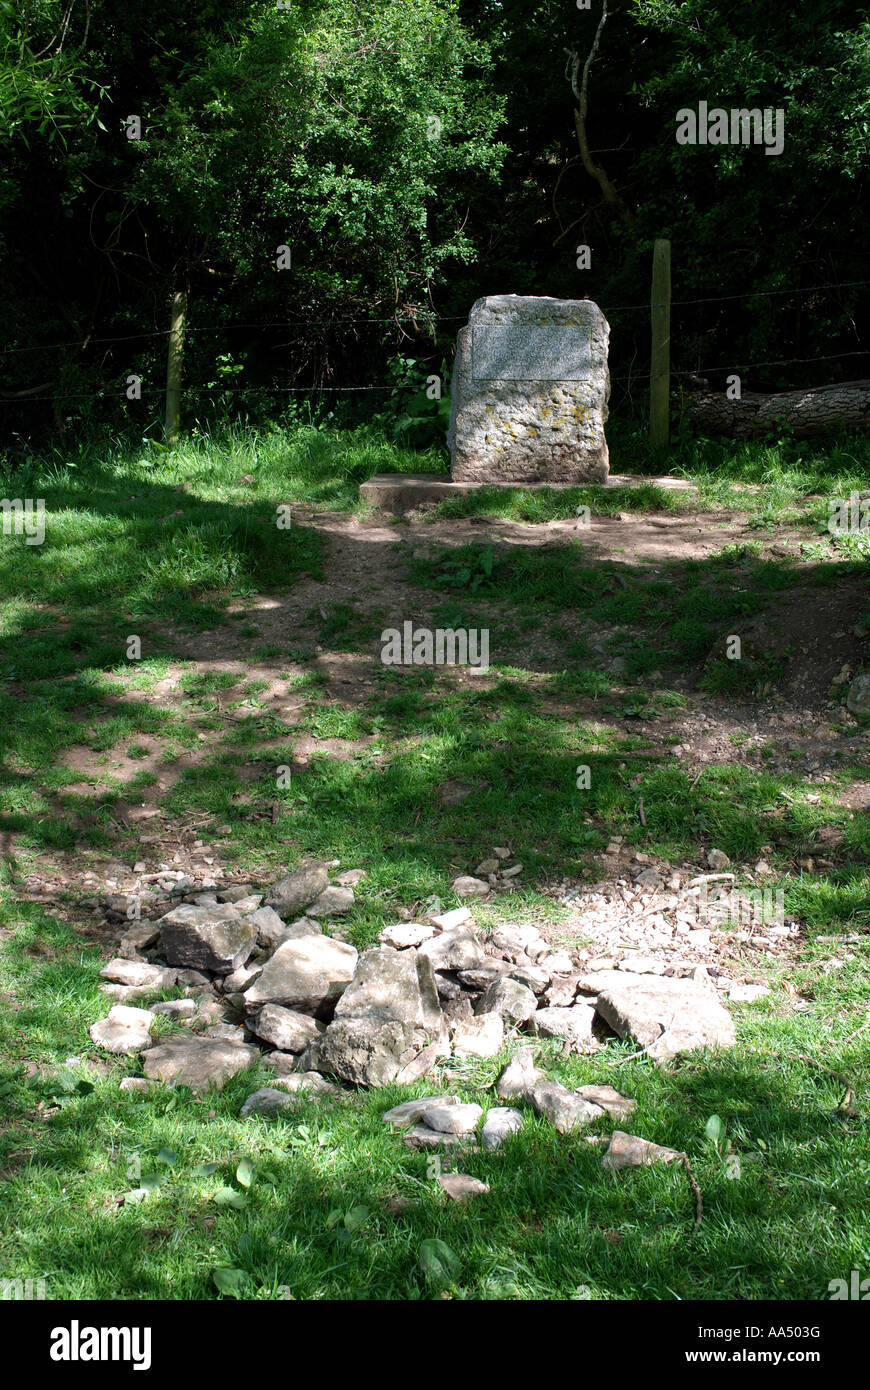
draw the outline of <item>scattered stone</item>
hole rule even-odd
[[[665,962],[651,957],[641,956],[627,956],[622,959],[618,968],[623,971],[636,974],[663,975],[668,967]]]
[[[505,975],[531,990],[536,995],[543,995],[550,983],[550,976],[546,969],[534,965],[528,961],[524,963],[508,964]]]
[[[846,706],[850,713],[860,717],[870,715],[870,671],[862,671],[856,676],[851,685],[846,700]]]
[[[303,1070],[276,1080],[275,1087],[292,1094],[306,1093],[318,1097],[341,1097],[345,1094],[340,1087],[326,1080],[321,1074],[314,1070]]]
[[[443,1055],[444,1049],[437,1043],[432,1043],[425,1047],[405,1065],[400,1069],[395,1078],[395,1084],[404,1085],[412,1084],[430,1072],[436,1064],[439,1055]]]
[[[606,1113],[602,1107],[569,1090],[560,1083],[553,1081],[541,1081],[532,1088],[527,1097],[535,1110],[546,1118],[561,1133],[565,1133],[579,1126],[592,1123]]]
[[[195,1092],[201,1092],[212,1086],[220,1090],[228,1078],[254,1064],[260,1057],[259,1049],[252,1045],[222,1040],[191,1036],[180,1038],[174,1038],[153,1047],[145,1054],[143,1065],[147,1078],[163,1081],[171,1085],[180,1084],[185,1085]]]
[[[493,1107],[488,1112],[481,1133],[481,1142],[484,1149],[489,1150],[496,1150],[512,1134],[520,1131],[525,1126],[525,1118],[518,1110],[508,1107]]]
[[[379,933],[378,940],[383,944],[398,950],[418,947],[435,935],[435,927],[427,925],[410,922],[396,924],[386,927]]]
[[[567,1008],[548,1007],[537,1010],[530,1020],[530,1028],[537,1036],[563,1039],[573,1047],[581,1049],[593,1039],[592,1026],[595,1015],[595,1008],[585,1003]]]
[[[474,991],[482,991],[499,978],[510,971],[509,965],[503,961],[486,959],[477,969],[457,971],[458,979],[461,984]]]
[[[262,972],[263,966],[259,963],[240,967],[230,975],[223,978],[222,983],[225,994],[229,995],[243,992]]]
[[[485,959],[483,951],[477,939],[467,927],[462,926],[446,930],[438,936],[426,941],[420,946],[418,954],[427,957],[431,962],[434,969],[440,971],[474,969],[481,965]]]
[[[145,1078],[135,1077],[126,1077],[121,1080],[119,1084],[119,1090],[127,1092],[141,1093],[145,1093],[152,1089],[154,1083]]]
[[[619,1131],[614,1131],[607,1150],[602,1159],[602,1164],[605,1168],[613,1170],[646,1166],[658,1161],[670,1163],[681,1156],[677,1151],[657,1145],[638,1137]]]
[[[547,955],[540,963],[540,969],[550,975],[567,974],[572,971],[574,963],[568,951],[560,951]]]
[[[111,999],[115,1004],[122,1005],[128,1004],[135,1000],[153,997],[155,990],[152,985],[129,986],[112,983],[106,983],[99,986],[100,993]]]
[[[420,1123],[405,1131],[403,1135],[403,1142],[411,1148],[420,1149],[427,1149],[460,1146],[465,1146],[469,1144],[469,1139],[467,1135],[455,1134],[436,1131],[424,1124]]]
[[[161,921],[161,941],[164,954],[169,965],[212,971],[219,974],[229,974],[245,963],[255,946],[257,938],[256,928],[249,922],[240,918],[234,906],[230,904],[207,907],[184,904],[165,915]]]
[[[357,951],[351,945],[320,935],[313,935],[284,941],[266,962],[257,980],[245,991],[246,1007],[252,1009],[266,1003],[273,1003],[304,1012],[312,1013],[338,1000],[352,978],[358,959]]]
[[[434,1106],[444,1107],[462,1104],[460,1098],[452,1095],[440,1095],[407,1101],[391,1108],[382,1115],[382,1120],[391,1125],[394,1129],[414,1124],[421,1119],[427,1108]]]
[[[497,1055],[504,1043],[504,1020],[498,1012],[490,1012],[480,1016],[454,1023],[451,1030],[453,1052],[456,1057],[492,1057]]]
[[[303,916],[284,928],[275,945],[280,945],[285,941],[313,935],[323,935],[322,926],[312,918]]]
[[[324,1025],[308,1015],[274,1004],[266,1004],[248,1024],[252,1032],[282,1052],[298,1053],[304,1050],[307,1043],[325,1031]]]
[[[431,917],[432,923],[443,931],[449,931],[471,921],[471,913],[465,908],[457,908]]]
[[[730,869],[731,865],[730,858],[723,851],[714,848],[710,850],[707,856],[707,864],[710,869],[715,872],[720,872]]]
[[[347,913],[354,905],[354,894],[352,888],[336,886],[329,886],[306,909],[307,915],[316,919],[323,917],[327,918]]]
[[[123,958],[115,958],[99,971],[101,978],[127,986],[147,987],[152,990],[172,987],[176,980],[176,971],[144,962]]]
[[[485,1183],[469,1175],[458,1173],[446,1173],[438,1176],[437,1181],[450,1199],[459,1202],[465,1202],[476,1196],[488,1194],[491,1188]]]
[[[432,963],[422,952],[397,950],[384,946],[367,950],[359,957],[353,977],[336,1006],[335,1019],[364,1015],[373,1015],[382,1020],[396,1020],[413,1026],[438,1031],[442,1017]]]
[[[216,896],[219,902],[234,904],[248,897],[253,894],[254,889],[252,884],[238,884],[234,885],[230,885],[217,893]]]
[[[142,1051],[150,1045],[150,1029],[155,1017],[153,1011],[117,1004],[110,1009],[108,1015],[91,1026],[89,1030],[90,1037],[97,1045],[110,1052],[120,1054],[130,1054]]]
[[[524,957],[533,958],[533,952],[541,952],[540,958],[549,953],[550,949],[548,944],[541,936],[537,928],[532,926],[501,926],[493,932],[492,943],[496,948],[504,952],[514,960]]]
[[[196,1014],[198,1006],[196,1001],[190,998],[186,998],[154,1003],[151,1007],[153,1013],[181,1019],[190,1019]]]
[[[254,1115],[270,1115],[282,1110],[295,1107],[295,1097],[286,1091],[273,1088],[261,1088],[253,1093],[246,1099],[240,1111],[240,1118],[244,1119]]]
[[[136,959],[140,953],[150,948],[157,942],[159,935],[159,926],[153,922],[146,921],[130,927],[121,938],[119,949],[119,956],[130,959]]]
[[[576,1000],[579,972],[570,975],[554,977],[549,987],[545,992],[545,996],[549,1005],[553,1007],[568,1007]]]
[[[506,975],[495,981],[488,987],[475,1006],[475,1014],[479,1015],[492,1012],[500,1014],[506,1023],[516,1025],[526,1021],[536,1013],[537,1001],[532,991]]]
[[[523,864],[517,864],[501,871],[501,876],[503,880],[507,880],[517,876],[523,871]]]
[[[278,1051],[263,1054],[261,1059],[264,1064],[271,1068],[277,1077],[287,1077],[299,1071],[300,1058],[297,1054]]]
[[[496,1093],[502,1099],[526,1099],[536,1084],[546,1080],[545,1074],[534,1065],[534,1048],[526,1047],[518,1050],[502,1073],[496,1085]]]
[[[384,1019],[369,1015],[335,1019],[316,1045],[323,1069],[347,1082],[369,1087],[380,1087],[395,1081],[398,1074],[425,1045],[425,1040],[416,1035],[412,1026],[395,1019]]]
[[[336,881],[339,886],[354,888],[366,877],[366,871],[362,869],[350,869],[343,872],[337,876]]]
[[[268,891],[263,905],[274,909],[284,920],[296,916],[311,904],[328,886],[328,876],[325,868],[320,865],[304,866],[273,884]]]
[[[681,1052],[716,1046],[734,1046],[736,1039],[732,1019],[716,998],[693,981],[667,977],[631,976],[616,972],[621,978],[597,996],[597,1012],[620,1037],[631,1037],[653,1057],[661,1060]]]
[[[751,1003],[767,996],[771,993],[769,986],[759,984],[748,984],[736,985],[730,987],[728,998],[734,1003]]]
[[[256,931],[257,945],[261,948],[271,948],[277,945],[286,929],[284,921],[271,907],[260,907],[246,914],[248,920],[254,927]]]
[[[488,882],[470,875],[461,875],[454,880],[451,885],[455,893],[462,898],[479,897],[486,897],[490,892],[490,886]]]
[[[500,861],[497,857],[483,860],[475,869],[475,875],[488,875],[498,872],[500,868]]]
[[[511,851],[509,848],[502,846],[495,846],[493,849],[493,854],[500,860],[508,860],[511,856]]]
[[[576,1094],[588,1101],[602,1108],[613,1117],[621,1120],[629,1117],[636,1108],[637,1103],[635,1099],[623,1095],[609,1085],[601,1085],[591,1084],[576,1088]]]
[[[482,1106],[472,1103],[464,1103],[460,1102],[446,1105],[429,1104],[420,1118],[425,1126],[440,1133],[465,1134],[472,1132],[476,1127],[483,1113]]]

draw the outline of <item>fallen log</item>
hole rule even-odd
[[[724,392],[700,391],[686,398],[689,417],[695,426],[705,432],[728,435],[739,438],[762,435],[787,429],[799,437],[811,437],[841,426],[858,427],[870,425],[870,379],[777,393],[744,392],[739,400],[728,400]]]

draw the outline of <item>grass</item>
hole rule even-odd
[[[867,1047],[848,1038],[867,1003],[870,957],[861,949],[848,972],[823,973],[821,949],[801,969],[812,998],[811,1012],[795,1016],[785,1001],[744,1007],[737,1016],[740,1045],[733,1053],[686,1059],[662,1070],[642,1060],[615,1068],[625,1049],[617,1044],[593,1060],[548,1058],[548,1069],[569,1084],[606,1081],[638,1097],[632,1131],[687,1152],[704,1195],[705,1217],[696,1240],[689,1242],[693,1200],[680,1170],[664,1168],[612,1176],[601,1169],[599,1151],[579,1137],[561,1136],[530,1114],[524,1131],[496,1154],[467,1154],[455,1166],[489,1183],[492,1193],[467,1208],[448,1205],[434,1180],[430,1157],[409,1151],[379,1118],[391,1104],[429,1089],[391,1087],[323,1109],[312,1102],[278,1119],[241,1121],[238,1108],[266,1071],[233,1079],[222,1093],[196,1099],[183,1090],[140,1096],[117,1091],[118,1077],[136,1070],[130,1061],[111,1061],[105,1075],[69,1057],[81,1053],[81,1031],[105,1006],[96,991],[99,956],[81,948],[73,933],[30,907],[11,930],[2,981],[28,1003],[0,1024],[4,1055],[40,1061],[40,1072],[29,1078],[11,1061],[0,1078],[6,1112],[0,1269],[21,1278],[45,1278],[48,1298],[216,1298],[215,1269],[242,1270],[242,1296],[257,1299],[416,1299],[436,1294],[419,1267],[423,1241],[444,1239],[462,1261],[451,1295],[471,1299],[571,1299],[584,1284],[594,1299],[820,1299],[830,1279],[867,1266],[866,1190],[870,1160],[857,1141],[867,1125],[841,1112],[842,1084],[798,1055],[817,1050],[820,1029],[826,1035],[825,1066],[863,1076]],[[468,1066],[458,1092],[488,1108],[501,1060]],[[719,1114],[742,1170],[734,1180],[704,1130],[710,1115]],[[257,1170],[247,1186],[237,1176],[245,1159]],[[389,1204],[398,1196],[409,1205],[397,1214]],[[214,1198],[230,1187],[238,1204]],[[145,1200],[120,1199],[144,1186]]]
[[[393,622],[381,593],[353,592],[290,608],[295,586],[332,577],[315,511],[357,509],[357,483],[370,473],[442,466],[386,443],[374,432],[302,429],[193,437],[168,455],[138,444],[28,461],[3,483],[9,495],[45,497],[48,529],[43,547],[0,536],[0,700],[4,857],[0,878],[0,1040],[1,1277],[46,1277],[48,1298],[216,1298],[215,1269],[240,1270],[242,1297],[419,1299],[444,1293],[420,1268],[422,1242],[439,1237],[460,1255],[450,1295],[472,1299],[570,1299],[585,1285],[596,1299],[820,1299],[830,1280],[870,1265],[864,1198],[869,1166],[866,1083],[870,827],[839,795],[869,777],[865,760],[837,755],[837,711],[831,711],[826,784],[786,763],[792,734],[773,730],[753,762],[746,734],[731,736],[731,757],[691,775],[671,753],[671,732],[690,705],[725,697],[750,714],[783,672],[765,656],[739,664],[711,658],[717,640],[796,588],[864,574],[865,556],[826,535],[824,499],[859,487],[866,443],[744,445],[684,440],[674,458],[712,512],[741,505],[764,529],[796,516],[813,553],[766,559],[756,545],[726,547],[705,562],[595,564],[582,544],[448,546],[418,555],[399,541],[409,611],[443,625],[490,626],[497,637],[487,678],[379,664],[379,633]],[[705,1220],[690,1244],[691,1193],[678,1170],[606,1175],[597,1149],[534,1120],[500,1153],[467,1155],[460,1167],[491,1184],[491,1196],[467,1207],[449,1206],[426,1167],[380,1120],[388,1105],[430,1087],[395,1088],[270,1120],[239,1120],[239,1109],[265,1068],[199,1100],[182,1091],[140,1096],[116,1089],[137,1063],[97,1058],[85,1030],[106,1008],[96,984],[107,947],[95,945],[84,900],[101,891],[66,872],[165,857],[197,835],[218,863],[260,883],[309,853],[367,869],[348,927],[361,948],[403,907],[453,899],[449,883],[494,844],[511,844],[525,865],[518,891],[477,915],[561,926],[568,918],[546,885],[588,873],[611,837],[677,864],[715,844],[741,866],[764,856],[807,936],[797,968],[766,961],[771,1000],[737,1010],[738,1049],[654,1067],[615,1043],[591,1059],[548,1057],[548,1070],[571,1084],[606,1080],[638,1098],[633,1131],[688,1153],[705,1195]],[[576,514],[576,508],[662,511],[688,502],[663,490],[529,494],[520,489],[441,503],[434,516],[490,514],[526,522]],[[469,1066],[450,1088],[488,1107],[499,1062]],[[730,1179],[704,1125],[718,1113],[743,1167]],[[30,872],[61,880],[56,915],[26,900]],[[641,441],[615,432],[620,471],[653,471]],[[837,1110],[843,1087],[806,1057],[851,1077],[860,1095],[857,1118]],[[844,837],[826,867],[803,868],[823,827]],[[159,1178],[143,1201],[119,1200],[151,1173]],[[126,814],[144,802],[160,813],[144,827]],[[279,604],[277,624],[253,604],[262,592]],[[232,640],[235,661],[214,660],[211,642]],[[248,1188],[236,1176],[246,1157],[258,1170]],[[271,665],[277,698],[251,660]],[[577,764],[590,767],[590,788],[577,789]],[[291,505],[291,527],[275,525],[280,505]],[[233,1188],[238,1203],[215,1202],[219,1188]],[[141,638],[141,660],[129,657],[129,637]],[[442,795],[459,781],[464,800]]]

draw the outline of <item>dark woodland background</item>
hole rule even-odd
[[[586,60],[602,15],[599,0],[587,12],[569,0],[304,0],[286,7],[250,0],[0,0],[3,30],[0,78],[0,340],[0,440],[8,448],[92,426],[131,427],[126,376],[140,373],[156,417],[165,375],[170,298],[188,290],[184,414],[279,418],[294,391],[333,389],[330,406],[351,418],[377,406],[385,382],[412,384],[430,372],[450,371],[454,335],[479,295],[509,292],[595,298],[612,324],[613,409],[642,411],[649,339],[650,249],[655,237],[673,242],[673,368],[720,384],[735,370],[749,389],[768,390],[862,378],[870,356],[863,329],[870,287],[867,178],[870,108],[870,23],[867,6],[828,0],[810,6],[742,0],[613,0],[589,76],[587,131],[592,160],[613,187],[605,191],[580,158],[567,54]],[[760,147],[677,146],[675,112],[704,100],[723,107],[778,107],[785,111],[785,152],[772,158]],[[292,270],[274,266],[278,246],[291,247]],[[592,247],[592,269],[575,265],[579,244]],[[128,140],[124,123],[140,116],[142,139]]]

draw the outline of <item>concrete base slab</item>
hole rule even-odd
[[[359,486],[360,497],[385,511],[402,512],[426,503],[437,502],[449,497],[478,491],[485,486],[508,490],[539,491],[546,489],[561,490],[580,486],[599,487],[605,490],[651,486],[670,491],[695,492],[694,485],[681,478],[665,476],[659,477],[611,474],[604,482],[583,484],[546,482],[521,484],[514,482],[456,482],[448,474],[377,474]]]

